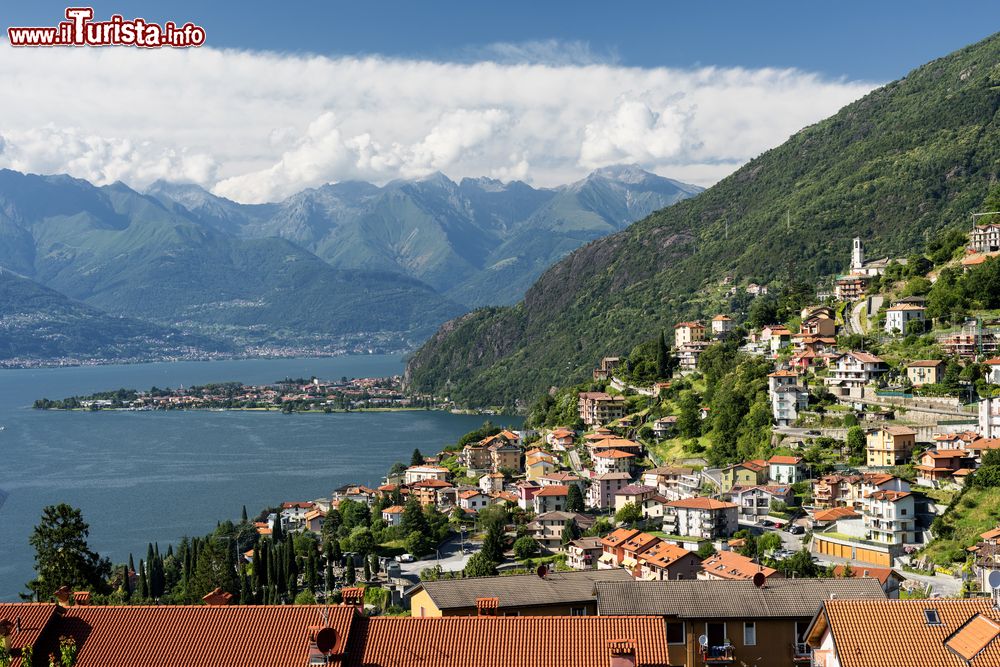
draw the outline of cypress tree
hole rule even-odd
[[[272,541],[276,544],[282,543],[284,540],[284,536],[281,525],[281,519],[280,514],[276,516],[273,524],[272,533]]]
[[[248,517],[247,510],[245,505],[242,506],[241,520],[244,524],[248,522]]]
[[[415,448],[411,456],[410,466],[416,466],[423,465],[425,461],[423,456],[419,449]]]
[[[130,571],[128,566],[123,566],[122,571],[122,589],[124,593],[125,598],[128,599],[131,597],[130,581],[129,576],[129,571]]]
[[[354,585],[356,582],[356,577],[355,568],[354,564],[353,557],[347,559],[347,562],[345,572],[345,581],[350,585]]]
[[[364,559],[363,573],[364,581],[367,582],[371,580],[371,572],[370,559],[366,557]]]
[[[657,347],[657,377],[662,380],[668,378],[669,368],[669,351],[667,347],[664,331],[661,329]]]
[[[140,558],[139,567],[139,581],[138,585],[139,597],[143,600],[148,599],[149,593],[147,578],[143,561]]]
[[[380,571],[379,559],[377,555],[373,554],[371,557],[371,570],[374,575],[378,575]]]

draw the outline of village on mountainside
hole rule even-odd
[[[995,665],[1000,659],[1000,309],[998,225],[986,224],[930,242],[927,255],[868,260],[861,239],[853,239],[849,272],[809,290],[721,280],[710,292],[749,307],[675,324],[672,346],[664,335],[598,361],[588,382],[553,389],[532,407],[523,427],[486,424],[430,456],[415,450],[408,465],[396,463],[379,485],[349,484],[315,500],[292,499],[236,522],[222,521],[212,535],[167,546],[149,545],[145,559],[114,565],[92,553],[78,586],[54,586],[43,568],[29,586],[36,605],[0,604],[0,665],[20,667],[47,653],[51,663],[74,667],[78,650],[88,665],[145,664],[141,644],[102,641],[155,628],[179,641],[217,612],[228,615],[215,637],[242,647],[231,658],[269,650],[243,631],[263,604],[271,633],[309,626],[300,648],[310,664],[384,664],[401,647],[432,665],[436,654],[458,660],[497,640],[521,657],[547,641],[546,664],[677,665],[914,665],[909,647],[919,646],[921,664]],[[343,380],[338,382],[298,379],[255,388],[234,384],[81,397],[35,407],[74,409],[156,409],[266,405],[308,411],[408,404],[399,379]],[[88,530],[78,511],[66,505],[48,507],[33,539],[43,546],[48,523]],[[857,629],[874,617],[893,638]],[[428,398],[428,407],[453,407],[446,397]]]
[[[394,617],[453,617],[453,638],[464,637],[476,618],[507,618],[513,633],[536,627],[558,636],[588,616],[598,626],[614,617],[661,616],[667,631],[629,627],[631,642],[585,649],[607,652],[612,665],[838,665],[845,649],[872,657],[865,665],[893,664],[908,646],[920,645],[929,664],[961,655],[968,665],[988,665],[1000,656],[1000,628],[991,596],[1000,586],[1000,325],[994,312],[977,312],[968,320],[936,315],[933,282],[963,280],[998,260],[997,225],[974,228],[971,241],[943,249],[935,261],[925,257],[866,260],[861,239],[854,239],[849,273],[835,278],[832,291],[784,319],[753,326],[744,313],[676,323],[672,347],[663,337],[624,356],[600,358],[589,383],[554,390],[534,407],[524,428],[505,428],[488,423],[432,456],[415,451],[409,465],[396,464],[379,486],[344,485],[327,498],[289,502],[263,511],[251,525],[266,554],[268,539],[307,541],[314,552],[303,572],[276,588],[244,581],[241,595],[276,603],[294,596],[353,605],[389,628]],[[890,645],[855,629],[868,618],[877,618],[894,638]],[[141,562],[125,587],[151,598]],[[766,298],[768,285],[735,286],[725,279],[720,288]],[[724,419],[741,423],[726,456]],[[209,604],[236,603],[233,595],[217,590],[205,596]],[[260,549],[243,552],[241,563],[250,571]],[[744,410],[725,417],[725,406],[742,401]]]

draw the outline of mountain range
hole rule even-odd
[[[519,181],[505,183],[489,178],[465,178],[457,183],[438,173],[416,180],[398,180],[381,187],[363,182],[341,182],[303,191],[278,204],[244,205],[215,196],[196,186],[156,182],[146,193],[222,232],[249,239],[276,237],[286,239],[314,253],[337,269],[390,271],[419,279],[450,299],[467,307],[515,303],[545,268],[583,244],[619,230],[649,214],[700,192],[701,188],[651,174],[634,165],[603,168],[568,186],[539,190]]]
[[[739,284],[809,282],[846,269],[853,236],[863,237],[870,256],[903,256],[922,248],[927,239],[944,228],[968,227],[971,213],[982,203],[991,184],[1000,180],[1000,36],[996,35],[918,68],[903,78],[876,90],[755,159],[698,196],[658,212],[624,230],[581,247],[547,270],[519,303],[509,307],[481,309],[445,324],[409,361],[406,376],[411,388],[449,394],[461,404],[522,406],[551,387],[583,380],[601,355],[625,353],[683,319],[712,316],[721,303],[710,299],[724,275]]]
[[[41,176],[0,169],[0,280],[5,298],[0,301],[0,358],[112,358],[133,357],[145,347],[146,356],[183,349],[224,353],[279,348],[326,352],[368,347],[404,349],[422,341],[441,323],[468,310],[470,304],[511,302],[551,262],[589,240],[623,227],[632,220],[699,190],[629,167],[604,169],[577,183],[555,189],[536,189],[524,184],[469,178],[457,184],[441,175],[378,186],[354,181],[304,191],[278,204],[246,205],[220,198],[197,186],[157,182],[144,194],[119,183],[101,187],[65,175]],[[45,335],[34,341],[28,322],[44,323]]]

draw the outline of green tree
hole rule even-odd
[[[110,592],[110,587],[107,581],[110,576],[112,567],[109,560],[101,557],[88,547],[89,526],[83,519],[81,511],[66,504],[49,505],[43,509],[41,521],[34,529],[28,541],[35,551],[35,565],[36,577],[27,584],[31,594],[23,597],[40,601],[48,601],[56,589],[65,586],[75,589],[84,589],[103,594]]]
[[[197,564],[187,590],[187,596],[189,603],[199,599],[218,587],[232,594],[238,593],[238,582],[230,550],[223,540],[207,539],[197,554]]]
[[[772,552],[781,548],[782,546],[782,540],[780,536],[777,532],[766,532],[759,537],[757,544],[758,549],[761,553]]]
[[[628,525],[630,527],[634,527],[638,522],[642,520],[642,511],[638,504],[634,502],[629,502],[622,506],[615,514],[616,523]]]
[[[846,444],[851,456],[860,457],[864,458],[866,449],[866,438],[864,430],[859,426],[855,425],[850,427],[847,432],[846,439]]]
[[[657,357],[656,361],[657,375],[658,379],[669,379],[671,374],[669,350],[666,341],[665,332],[661,330],[657,345]]]
[[[503,562],[504,558],[503,554],[504,550],[504,525],[500,522],[492,522],[488,529],[481,548],[481,551],[487,559],[496,564]]]
[[[526,535],[517,539],[514,543],[513,548],[515,557],[519,560],[526,560],[538,554],[539,548],[537,543],[534,538]]]
[[[466,564],[464,571],[464,576],[469,577],[476,577],[495,576],[498,572],[496,562],[489,559],[486,554],[481,551],[472,555]]]
[[[433,544],[430,537],[426,532],[416,531],[412,531],[407,536],[405,541],[408,552],[415,556],[419,557],[428,553],[433,549]]]
[[[701,435],[700,400],[695,392],[688,390],[681,393],[679,401],[679,412],[677,422],[677,431],[680,436],[684,438],[696,438]]]
[[[354,585],[356,582],[356,574],[354,560],[353,556],[348,557],[346,565],[344,574],[345,576],[345,580],[348,585]]]
[[[400,523],[402,533],[408,535],[413,532],[428,533],[430,528],[427,519],[419,502],[416,498],[411,497],[405,504]]]
[[[582,535],[578,525],[575,520],[571,519],[565,523],[561,535],[561,545],[564,546],[577,539]]]
[[[303,590],[296,595],[294,601],[294,605],[314,605],[318,603],[315,596],[310,590]]]
[[[411,456],[410,466],[418,466],[424,464],[425,460],[422,454],[418,448],[415,448]]]
[[[570,484],[568,489],[567,498],[566,511],[579,513],[583,512],[585,507],[582,492],[577,484]]]

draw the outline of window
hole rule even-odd
[[[924,613],[927,625],[940,625],[942,624],[936,609],[925,609]]]
[[[571,610],[571,616],[587,616],[587,611],[585,607],[572,607]]]
[[[907,510],[904,508],[902,508],[901,511],[901,515],[904,516],[907,514]]]
[[[743,628],[743,644],[746,646],[752,646],[756,645],[756,627],[755,622],[745,622]]]
[[[685,622],[667,622],[667,638],[668,644],[686,644]]]

